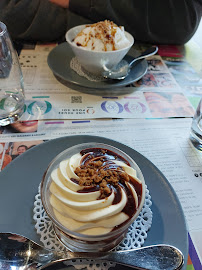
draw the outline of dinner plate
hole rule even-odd
[[[188,255],[188,233],[182,207],[174,190],[163,174],[159,171],[155,165],[142,155],[133,149],[121,143],[103,137],[82,135],[57,138],[43,143],[28,150],[13,161],[0,173],[0,232],[11,232],[23,235],[40,244],[39,234],[38,236],[35,229],[35,222],[33,219],[33,211],[35,196],[38,192],[38,188],[44,174],[49,164],[55,156],[65,149],[74,145],[87,142],[100,142],[112,145],[120,149],[133,158],[140,168],[143,174],[152,199],[152,204],[151,208],[153,215],[152,224],[143,246],[149,245],[163,243],[175,246],[183,252],[186,262]],[[118,266],[116,269],[126,269],[128,268]],[[64,269],[62,265],[58,265],[58,269]]]
[[[117,81],[119,80],[112,80],[96,81],[91,81],[86,78],[79,75],[70,67],[70,62],[73,57],[75,57],[73,52],[67,42],[64,42],[54,48],[49,54],[47,60],[49,66],[53,73],[58,77],[66,82],[77,86],[81,86],[86,88],[107,89],[111,89],[128,85],[140,79],[144,76],[147,71],[148,65],[145,59],[139,62],[133,66],[128,76],[123,80]],[[130,62],[134,57],[138,55],[137,51],[131,49],[124,59]]]

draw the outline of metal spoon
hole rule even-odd
[[[98,253],[90,252],[59,252],[47,249],[39,245],[26,237],[17,234],[7,233],[0,233],[0,269],[18,270],[25,269],[39,269],[37,266],[38,263],[42,265],[41,270],[51,265],[55,265],[62,262],[66,262],[69,260],[77,258],[85,258],[96,259],[115,262],[119,264],[128,266],[132,268],[143,269],[149,269],[168,270],[181,269],[184,262],[183,255],[180,250],[172,246],[166,245],[155,245],[127,251],[109,252],[102,252]]]
[[[139,56],[134,59],[129,63],[125,60],[120,61],[118,65],[117,65],[111,69],[108,69],[105,65],[105,70],[103,73],[103,77],[107,79],[123,80],[124,79],[128,76],[131,68],[133,64],[139,60],[140,60],[153,55],[157,53],[158,49],[158,47],[157,46],[153,46],[151,47],[145,51]]]

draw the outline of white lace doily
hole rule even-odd
[[[102,76],[96,75],[93,74],[84,69],[81,65],[77,58],[78,57],[73,57],[70,62],[70,68],[74,70],[78,75],[84,77],[90,81],[98,82],[101,81],[105,80]]]
[[[144,243],[144,242],[147,237],[147,233],[151,226],[152,222],[152,212],[150,207],[152,206],[151,197],[147,188],[146,189],[146,193],[144,206],[137,219],[131,224],[125,237],[122,241],[114,250],[118,251],[121,250],[127,250],[141,247]],[[40,192],[40,187],[39,185],[38,193],[35,197],[34,207],[33,211],[34,211],[33,219],[36,221],[35,227],[37,232],[40,236],[40,240],[46,248],[53,249],[59,251],[63,251],[64,255],[67,250],[61,243],[57,238],[54,232],[53,226],[51,221],[47,215],[44,209],[41,201]],[[85,267],[89,270],[107,270],[111,267],[115,266],[116,264],[111,262],[97,261],[97,259],[95,264],[93,260],[76,260],[69,262],[68,260],[68,265],[73,265],[77,269],[81,269]]]

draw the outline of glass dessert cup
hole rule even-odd
[[[128,156],[127,154],[115,147],[101,143],[91,142],[73,146],[67,149],[62,152],[50,163],[46,172],[45,173],[41,183],[41,198],[43,206],[46,212],[53,224],[54,229],[57,237],[62,244],[67,248],[72,251],[93,252],[100,252],[112,250],[115,247],[122,241],[126,234],[130,225],[135,221],[141,211],[144,204],[145,198],[145,185],[144,178],[140,169],[133,159]],[[91,235],[83,234],[70,230],[61,224],[54,214],[53,208],[50,202],[50,192],[49,188],[52,181],[51,176],[52,171],[59,167],[60,162],[69,158],[82,150],[90,148],[96,149],[99,148],[106,149],[112,152],[121,157],[129,163],[132,168],[136,170],[138,180],[141,180],[141,195],[139,204],[134,215],[120,225],[115,228],[111,231],[107,233],[98,235]]]

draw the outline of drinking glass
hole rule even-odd
[[[192,143],[198,150],[202,151],[202,97],[199,103],[192,121],[190,136],[190,139]]]
[[[22,73],[17,54],[14,48],[6,26],[4,23],[0,22],[0,126],[4,126],[12,123],[18,120],[23,113],[24,109],[24,85]]]

